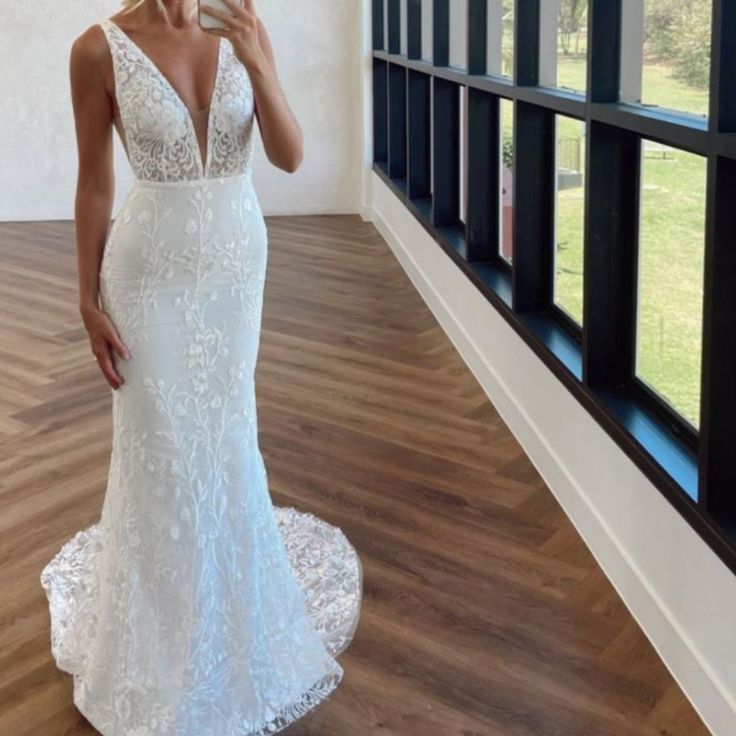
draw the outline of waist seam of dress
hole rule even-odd
[[[223,184],[252,178],[252,169],[248,168],[248,170],[230,176],[200,177],[193,179],[176,180],[168,181],[149,180],[135,177],[133,181],[133,186],[140,188],[188,188],[210,186],[216,184]]]

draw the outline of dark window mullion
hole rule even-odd
[[[587,83],[590,102],[601,103],[619,102],[621,44],[621,21],[623,0],[607,0],[603,2],[592,2],[589,6],[589,31],[590,45]]]
[[[383,50],[385,45],[384,32],[384,0],[372,0],[372,28],[373,50]]]
[[[422,0],[406,0],[407,4],[407,59],[421,59],[422,53]]]
[[[515,110],[514,151],[515,166],[513,183],[514,223],[513,307],[516,312],[546,311],[551,307],[553,288],[553,205],[555,174],[554,167],[555,126],[553,113],[549,110],[527,103],[517,101]],[[517,205],[521,202],[525,203],[523,207]]]
[[[711,69],[711,88],[709,118],[712,130],[724,133],[736,133],[736,5],[730,0],[714,0],[712,27],[713,35]]]
[[[589,7],[589,61],[587,73],[588,93],[586,129],[585,209],[586,213],[583,266],[583,382],[590,387],[614,387],[632,384],[635,372],[639,190],[640,164],[640,141],[634,133],[591,119],[591,103],[617,103],[619,99],[622,42],[621,25],[623,0],[609,0],[605,2],[593,2]]]
[[[734,380],[736,373],[736,254],[731,233],[736,225],[736,215],[733,204],[736,199],[736,161],[713,154],[708,159],[708,189],[706,203],[706,220],[701,390],[698,500],[702,508],[734,527],[736,523],[736,464],[733,457],[733,439],[736,422],[736,395]],[[711,90],[709,114],[709,134],[715,143],[736,131],[736,8],[730,0],[714,0],[712,30]]]
[[[467,20],[468,24],[467,41],[467,74],[472,75],[485,74],[487,70],[487,37],[488,21],[487,6],[488,0],[467,0],[468,4]]]
[[[615,387],[630,383],[634,376],[637,278],[640,140],[632,133],[593,120],[590,124],[587,146],[586,189],[586,224],[583,289],[583,381],[590,387]]]
[[[431,176],[430,139],[430,93],[431,77],[421,72],[409,69],[408,76],[408,193],[409,199],[427,199],[430,195]]]
[[[445,67],[449,65],[449,0],[433,0],[432,6],[433,10],[433,65],[439,67]]]
[[[455,83],[436,76],[433,79],[433,146],[432,157],[434,189],[432,200],[432,224],[438,227],[453,227],[458,224],[459,208],[459,86]]]
[[[388,4],[388,52],[392,54],[401,54],[401,0],[387,0]]]
[[[540,0],[516,0],[515,31],[515,54],[514,59],[516,84],[520,86],[537,86],[539,78],[540,32]]]
[[[736,524],[736,465],[733,448],[736,425],[736,296],[736,250],[733,246],[733,233],[736,228],[736,162],[724,157],[709,160],[709,190],[707,207],[702,378],[701,384],[699,502],[707,511],[732,524]]]
[[[516,312],[548,311],[552,305],[553,283],[553,249],[554,152],[555,130],[553,113],[549,110],[517,99],[515,104],[514,141],[514,261],[512,272],[513,307]],[[540,0],[517,0],[515,22],[515,78],[517,86],[538,86],[540,49]],[[523,200],[524,208],[517,206]]]
[[[373,124],[374,160],[387,166],[388,156],[388,101],[387,62],[373,58]]]
[[[402,178],[406,176],[407,154],[406,97],[406,67],[400,65],[389,63],[388,80],[389,111],[388,162],[388,174],[393,178]]]
[[[467,237],[467,258],[468,262],[496,260],[499,248],[500,203],[500,132],[499,101],[496,96],[470,87],[468,91],[468,140],[466,229]]]

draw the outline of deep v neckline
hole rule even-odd
[[[199,173],[202,178],[206,177],[210,162],[211,154],[211,126],[214,103],[221,74],[222,36],[218,37],[217,59],[215,77],[208,105],[194,113],[200,113],[207,109],[207,116],[205,136],[205,160],[203,160],[196,129],[191,111],[171,82],[161,70],[136,42],[112,19],[108,18],[107,22],[121,34],[129,45],[133,47],[143,60],[160,79],[184,110],[192,143],[196,151]]]

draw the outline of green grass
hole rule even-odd
[[[639,268],[640,298],[637,348],[637,373],[648,383],[660,392],[694,425],[698,426],[703,285],[706,164],[702,157],[682,151],[675,151],[672,160],[645,158],[643,178],[641,239]]]
[[[561,54],[559,58],[557,73],[557,86],[569,88],[581,92],[586,91],[586,84],[587,64],[585,55],[573,56],[574,55],[565,56]]]
[[[583,268],[584,211],[585,181],[582,187],[562,189],[558,192],[556,202],[556,240],[554,296],[556,303],[578,322],[582,324]],[[557,141],[580,139],[582,130],[581,121],[557,115]],[[585,169],[585,150],[584,141],[581,146],[580,169],[583,173]]]
[[[642,190],[637,337],[637,374],[695,427],[699,424],[703,279],[705,191],[705,159],[683,151],[669,150],[665,159],[654,150],[645,154],[642,176]],[[584,209],[584,182],[583,186],[559,191],[556,199],[555,302],[578,322],[582,323]],[[692,87],[675,78],[671,68],[648,57],[643,68],[642,102],[700,115],[708,114],[708,90]],[[584,54],[564,56],[560,51],[557,73],[557,85],[585,93],[587,66]],[[558,138],[581,138],[580,122],[558,115]],[[505,115],[503,122],[504,135],[511,136],[511,115]],[[581,150],[581,170],[585,167],[583,144]],[[585,39],[581,39],[580,51],[585,52]]]
[[[648,153],[644,160],[641,223],[639,313],[637,331],[637,373],[694,425],[698,426],[699,402],[705,191],[705,159],[683,151],[670,150],[667,158],[657,158],[658,153]],[[557,202],[555,299],[557,303],[582,323],[582,302],[584,187],[559,191]],[[707,92],[690,88],[674,78],[666,67],[648,63],[645,71],[644,100],[691,112],[707,110]],[[585,64],[573,58],[561,61],[558,82],[583,90]],[[558,133],[560,137],[580,136],[579,122],[558,116]]]
[[[687,85],[672,76],[672,70],[667,66],[647,60],[645,62],[642,87],[642,102],[646,104],[652,104],[700,115],[707,115],[709,99],[708,91]]]
[[[707,115],[709,100],[708,90],[690,86],[674,77],[672,68],[665,64],[657,63],[653,58],[647,58],[644,62],[642,81],[642,104],[659,106],[697,115]],[[564,56],[560,51],[557,73],[557,85],[581,92],[586,92],[587,62],[584,54]],[[581,45],[582,52],[585,46],[584,41]]]

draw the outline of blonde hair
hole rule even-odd
[[[142,5],[151,0],[122,0],[121,4],[123,13],[127,13],[131,12]],[[189,0],[188,14],[190,18],[197,14],[197,0]],[[152,0],[163,15],[167,15],[167,10],[162,0]]]

